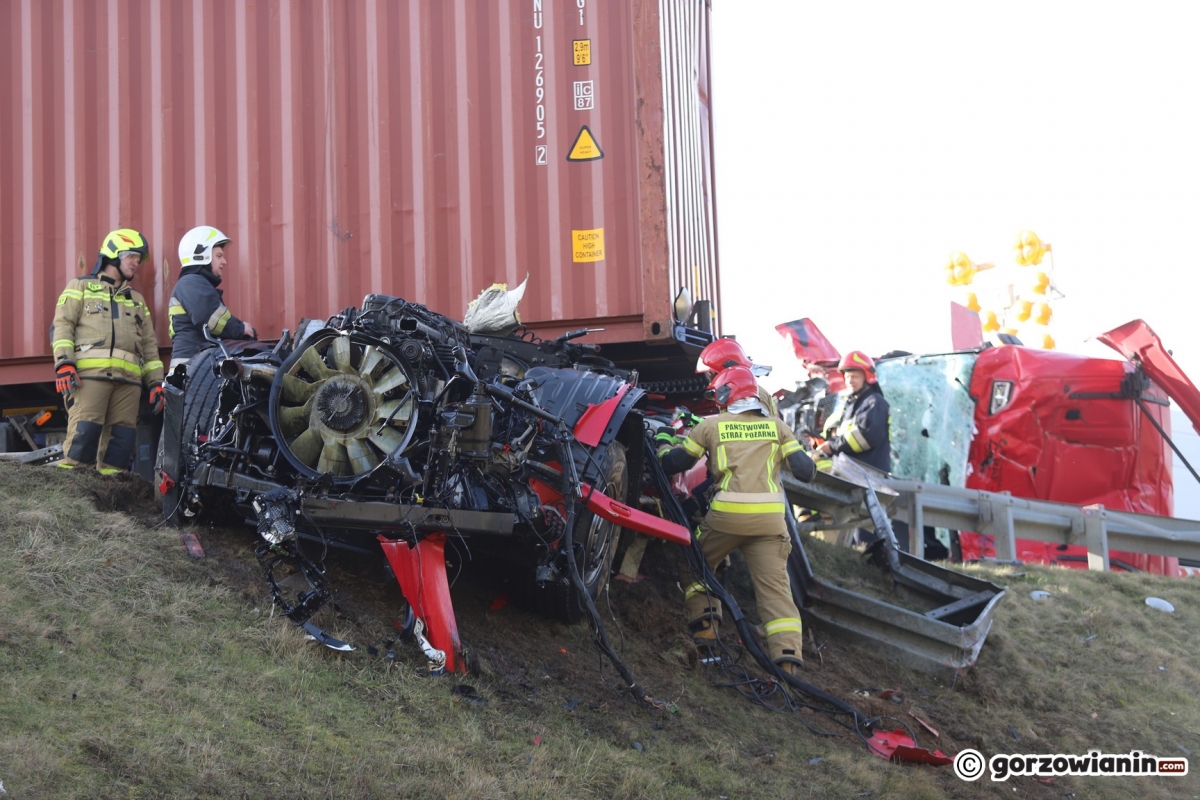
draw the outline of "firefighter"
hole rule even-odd
[[[713,376],[733,366],[740,366],[749,369],[754,373],[755,366],[735,339],[728,338],[719,338],[707,345],[700,353],[697,373],[708,373]],[[757,396],[771,416],[778,416],[778,410],[775,398],[760,386],[757,390]]]
[[[817,450],[826,457],[842,452],[861,462],[884,472],[890,472],[889,406],[877,381],[874,361],[860,351],[852,351],[842,358],[837,367],[842,373],[847,383],[840,415],[835,411],[825,428],[830,434]]]
[[[708,564],[713,568],[735,549],[740,549],[751,573],[771,659],[783,669],[793,673],[802,665],[802,623],[792,596],[786,563],[792,545],[783,515],[789,511],[779,478],[784,460],[798,480],[812,481],[816,469],[789,428],[778,418],[771,415],[758,397],[758,386],[749,368],[737,366],[722,371],[710,384],[708,395],[722,409],[718,415],[702,420],[677,447],[658,449],[667,475],[687,470],[705,453],[717,489],[697,536]],[[699,645],[715,644],[721,617],[720,603],[715,602],[702,583],[693,583],[684,591],[689,630]]]
[[[842,372],[847,384],[835,410],[826,424],[826,441],[815,450],[819,466],[836,454],[841,453],[886,473],[890,471],[889,406],[878,383],[874,361],[862,351],[852,351],[841,359],[837,368]],[[861,527],[848,536],[839,537],[839,543],[870,544],[879,537]]]
[[[204,334],[205,327],[213,336],[224,339],[257,339],[255,328],[234,316],[223,302],[223,293],[219,288],[228,260],[226,250],[232,240],[213,226],[199,226],[187,232],[181,239],[178,250],[181,266],[180,276],[169,300],[170,335],[173,347],[170,368],[172,374],[199,352],[212,346]]]
[[[148,246],[144,236],[134,229],[118,229],[104,237],[96,263],[89,275],[71,280],[58,298],[52,336],[56,368],[56,389],[63,395],[68,415],[68,430],[59,467],[70,468],[95,464],[101,474],[113,474],[131,466],[136,444],[136,427],[142,388],[147,386],[154,413],[161,413],[164,405],[163,370],[149,309],[142,295],[130,286],[140,264],[148,259]]]

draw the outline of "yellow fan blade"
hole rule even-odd
[[[344,373],[349,373],[351,370],[350,347],[349,336],[339,336],[333,340],[331,349],[331,355],[334,368]]]
[[[387,392],[407,384],[408,380],[403,371],[397,368],[383,376],[378,384],[374,387],[377,395],[381,396]]]
[[[338,476],[348,474],[350,465],[346,447],[338,442],[328,442],[321,451],[316,470],[322,473],[328,472]]]
[[[315,348],[310,347],[303,354],[300,359],[299,363],[310,376],[319,381],[326,379],[335,374],[326,364],[319,354],[317,353]]]
[[[312,401],[310,400],[301,406],[291,407],[280,407],[279,412],[279,424],[281,432],[286,436],[291,436],[302,433],[309,428]]]
[[[370,376],[379,364],[387,360],[372,344],[365,347],[359,368],[359,372],[364,376]]]
[[[321,454],[323,443],[319,433],[315,430],[310,428],[295,439],[290,446],[292,453],[303,463],[310,467],[314,466]]]
[[[308,401],[320,387],[320,383],[310,383],[294,376],[284,373],[283,378],[282,396],[284,401],[292,405],[299,405]]]
[[[412,411],[412,404],[411,400],[405,401],[402,407],[400,399],[386,401],[377,408],[376,415],[376,419],[381,421],[391,417],[392,423],[406,422],[410,419]],[[391,415],[395,409],[395,416]]]
[[[376,455],[372,448],[361,439],[353,439],[347,442],[346,447],[350,462],[351,474],[359,474],[368,472],[378,465],[381,459]]]
[[[385,427],[382,431],[378,431],[377,428],[372,428],[368,435],[368,439],[379,448],[385,455],[389,455],[403,445],[404,441],[404,437],[397,431],[390,427]]]

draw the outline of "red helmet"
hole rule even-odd
[[[837,367],[839,371],[844,372],[857,369],[863,371],[867,383],[872,384],[876,383],[875,364],[871,358],[861,351],[851,351],[841,358]]]
[[[721,338],[710,343],[703,349],[699,357],[700,362],[706,368],[697,367],[697,372],[720,372],[732,366],[751,367],[752,363],[741,347],[735,340],[727,338]]]
[[[757,397],[758,391],[757,383],[753,374],[749,368],[742,366],[734,366],[722,371],[711,381],[705,394],[706,398],[714,400],[722,409],[739,399]]]

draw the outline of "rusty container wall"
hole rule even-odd
[[[0,0],[0,29],[7,31],[0,92],[0,384],[49,380],[49,328],[57,296],[68,279],[91,267],[102,236],[114,227],[136,227],[148,236],[153,254],[134,282],[151,302],[160,343],[168,345],[165,306],[178,272],[177,242],[195,224],[215,225],[233,239],[223,290],[231,308],[268,338],[306,318],[323,318],[376,292],[403,296],[455,317],[491,283],[529,281],[521,318],[544,336],[585,325],[607,328],[595,342],[661,341],[669,337],[671,300],[682,285],[697,299],[718,299],[709,101],[708,0],[310,0]]]

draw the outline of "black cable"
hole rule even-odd
[[[628,667],[614,650],[609,640],[601,617],[580,573],[574,554],[574,529],[577,519],[578,490],[582,487],[577,476],[569,442],[564,440],[569,433],[564,423],[560,423],[560,429],[557,443],[563,469],[561,490],[567,507],[565,537],[564,542],[570,578],[587,612],[598,646],[617,670],[635,699],[657,708],[667,708],[668,704],[650,697],[646,691],[638,685]]]

